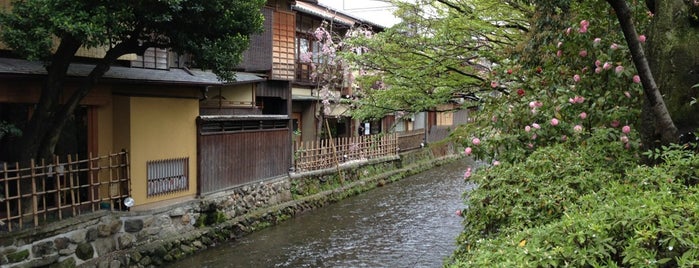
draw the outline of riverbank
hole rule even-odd
[[[59,265],[63,267],[152,267],[171,262],[220,242],[231,240],[278,223],[296,215],[420,172],[458,158],[450,146],[437,146],[400,155],[399,157],[356,162],[333,169],[304,173],[290,173],[288,177],[277,178],[244,186],[203,198],[148,211],[109,213],[105,212],[73,219],[71,223],[64,223],[0,239],[3,250],[2,264],[11,267],[33,267],[45,265]]]

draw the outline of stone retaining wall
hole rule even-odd
[[[425,149],[390,158],[361,162],[345,163],[341,167],[280,177],[246,185],[202,198],[145,212],[100,212],[73,218],[41,228],[8,234],[0,236],[0,264],[4,267],[37,267],[41,266],[66,267],[147,267],[160,266],[214,245],[278,223],[295,215],[428,169],[439,163],[451,160],[454,156],[435,155],[434,150]]]

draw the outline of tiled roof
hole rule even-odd
[[[209,71],[197,70],[189,70],[177,68],[173,68],[166,70],[112,66],[109,70],[102,78],[104,80],[115,80],[125,82],[152,83],[177,84],[200,85],[224,85],[215,74]],[[42,62],[8,58],[0,58],[0,75],[22,75],[26,76],[47,75],[46,68]],[[95,65],[78,63],[72,63],[67,73],[71,77],[84,77],[88,75]],[[266,80],[262,77],[251,73],[236,72],[236,81],[224,84],[250,83]]]

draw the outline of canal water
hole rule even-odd
[[[175,263],[170,267],[441,267],[445,259],[449,257],[456,247],[455,240],[462,230],[461,219],[455,212],[464,207],[461,194],[473,186],[464,182],[463,175],[471,160],[461,159],[456,161],[401,180],[297,216],[275,226],[250,234],[235,241],[220,244]]]

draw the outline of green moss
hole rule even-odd
[[[29,255],[29,250],[23,250],[17,252],[6,254],[7,258],[10,263],[14,263],[22,261],[27,259]]]

